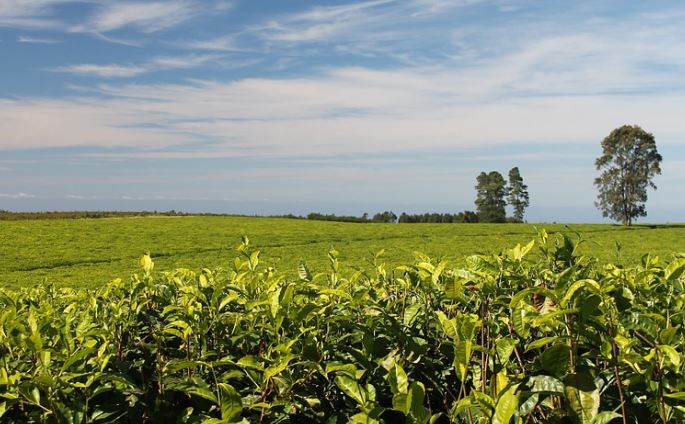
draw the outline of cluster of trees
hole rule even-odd
[[[307,215],[306,219],[314,220],[346,222],[365,223],[393,223],[397,222],[397,217],[392,211],[383,211],[385,212],[376,213],[370,219],[368,213],[364,213],[361,217],[355,216],[342,216],[331,214],[311,213]],[[286,217],[293,217],[291,216],[283,216]]]
[[[475,223],[479,222],[478,214],[472,211],[465,211],[454,214],[450,213],[434,213],[412,214],[402,213],[399,217],[391,211],[386,211],[374,214],[370,219],[366,212],[361,217],[355,216],[340,216],[333,214],[309,213],[305,219],[317,220],[362,223]],[[284,216],[283,217],[301,218],[303,217]]]
[[[311,213],[306,216],[306,219],[313,220],[326,221],[349,222],[361,223],[370,222],[366,216],[362,217],[354,216],[340,216],[333,214]],[[287,215],[281,217],[290,218],[303,218]]]
[[[646,216],[647,188],[657,189],[652,179],[661,173],[660,164],[664,160],[658,152],[653,134],[647,132],[637,125],[624,125],[613,130],[601,143],[603,153],[595,162],[595,166],[601,173],[594,182],[598,189],[596,205],[604,216],[630,226],[635,218]],[[529,195],[518,168],[510,169],[508,185],[501,174],[495,170],[489,173],[482,172],[478,177],[476,186],[477,196],[475,203],[479,222],[523,222],[525,210],[529,205]],[[505,207],[507,203],[512,207],[514,215],[507,219]]]
[[[478,215],[472,211],[464,211],[456,214],[446,213],[435,213],[413,214],[402,213],[399,218],[399,223],[475,223],[479,222]]]
[[[524,215],[526,208],[530,205],[528,187],[524,183],[517,166],[510,170],[508,175],[509,179],[508,184],[500,173],[496,171],[492,171],[488,173],[482,172],[477,178],[477,182],[476,186],[477,196],[475,202],[477,210],[478,222],[492,223],[511,222],[523,222]],[[505,206],[506,208],[507,203],[513,207],[513,216],[509,219],[507,219]]]

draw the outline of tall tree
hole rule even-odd
[[[598,201],[594,203],[602,212],[603,216],[621,222],[625,225],[631,225],[634,218],[646,216],[647,187],[656,189],[656,185],[652,182],[653,176],[661,174],[660,163],[663,159],[657,150],[654,136],[638,126],[625,125],[613,130],[602,142],[603,153],[595,162],[597,170],[602,171],[601,175],[595,179],[594,184],[599,188]]]
[[[487,174],[483,171],[477,178],[477,184],[475,187],[477,191],[477,197],[475,201],[479,222],[506,222],[506,216],[505,206],[506,184],[504,179],[500,173],[495,170]]]
[[[513,208],[513,216],[515,220],[522,222],[524,216],[525,210],[529,205],[529,198],[528,187],[523,183],[523,179],[520,174],[518,167],[514,167],[509,171],[508,202]]]

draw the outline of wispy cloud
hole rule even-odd
[[[0,27],[27,28],[47,29],[60,27],[64,24],[56,17],[55,10],[55,6],[67,3],[74,2],[74,0],[2,0],[0,3]]]
[[[327,39],[358,26],[362,26],[371,20],[376,21],[388,11],[382,7],[396,2],[396,0],[374,0],[357,3],[332,6],[318,6],[302,12],[290,14],[278,19],[274,19],[252,29],[271,41],[295,42],[312,41],[319,41]]]
[[[183,69],[192,68],[220,58],[221,56],[210,54],[204,55],[169,56],[164,56],[158,57],[152,60],[147,64],[147,68],[151,70],[178,69]]]
[[[439,13],[443,13],[455,8],[468,6],[484,2],[484,0],[412,0],[408,1],[416,10],[413,14],[414,17]]]
[[[27,198],[33,198],[37,197],[35,195],[22,192],[17,192],[19,193],[0,193],[0,198],[20,199]]]
[[[102,77],[133,77],[149,71],[145,66],[128,65],[108,64],[101,65],[99,64],[74,64],[76,65],[71,65],[54,68],[52,70],[56,72],[62,72],[81,75],[86,75]]]
[[[392,49],[402,50],[400,40],[406,40],[405,44],[416,37],[426,38],[432,37],[430,27],[422,29],[416,34],[414,26],[416,18],[422,18],[452,9],[470,6],[487,0],[368,0],[361,2],[330,6],[316,6],[306,10],[277,17],[248,29],[271,43],[284,43],[331,42],[335,43],[348,42],[370,44],[379,50],[375,41],[383,42],[394,41],[396,45]],[[393,34],[395,38],[388,38],[388,34]]]
[[[54,44],[63,43],[61,42],[63,41],[49,38],[36,37],[26,36],[20,36],[17,38],[17,42],[22,43],[48,44]]]
[[[212,55],[188,55],[184,56],[163,56],[155,58],[146,63],[140,65],[132,64],[120,65],[122,64],[77,64],[64,66],[51,69],[52,71],[109,78],[113,77],[118,78],[125,78],[134,77],[142,74],[159,71],[174,69],[187,69],[202,65],[212,60],[216,60],[220,56]]]
[[[73,27],[72,30],[78,32],[95,32],[102,33],[116,30],[127,27],[132,27],[144,33],[150,33],[163,30],[179,24],[197,15],[199,6],[195,2],[182,0],[169,0],[171,1],[131,2],[115,2],[107,4],[99,9],[86,24]]]
[[[92,195],[69,194],[68,194],[64,196],[64,197],[68,199],[83,200],[94,200],[99,198],[98,196]]]
[[[10,135],[0,139],[0,148],[85,145],[110,147],[125,146],[129,151],[112,153],[139,157],[194,158],[237,156],[267,156],[328,155],[408,150],[416,147],[418,140],[425,149],[457,148],[480,145],[572,143],[596,142],[611,128],[626,123],[640,123],[671,144],[685,135],[679,125],[684,88],[680,70],[685,69],[685,61],[679,42],[685,35],[679,16],[638,16],[606,23],[585,21],[564,32],[542,23],[530,26],[525,34],[511,31],[518,22],[497,30],[513,36],[494,39],[492,50],[474,52],[466,66],[459,66],[460,59],[446,59],[431,66],[406,66],[382,69],[348,66],[312,71],[293,78],[247,78],[231,81],[196,81],[171,84],[101,85],[77,98],[59,100],[35,99],[0,101],[0,133]],[[67,71],[114,76],[131,76],[154,70],[198,66],[215,56],[190,56],[183,58],[161,57],[142,64],[118,65],[124,68],[61,69]],[[387,0],[346,6],[313,8],[289,22],[322,22],[358,14],[378,16],[389,11],[374,10],[398,5]],[[669,72],[653,72],[664,67]]]
[[[178,43],[183,48],[193,49],[215,51],[221,51],[230,52],[243,50],[238,45],[233,36],[223,36],[215,38]]]

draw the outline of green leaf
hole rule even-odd
[[[497,355],[501,363],[504,364],[508,363],[509,359],[515,348],[517,341],[511,338],[503,338],[495,340],[495,344]]]
[[[475,403],[480,406],[483,412],[489,417],[491,417],[495,409],[496,404],[494,400],[488,395],[484,393],[477,390],[472,390],[470,396],[473,398],[472,403]]]
[[[466,382],[466,377],[468,369],[468,364],[470,359],[472,348],[472,343],[470,340],[468,341],[457,340],[455,343],[454,356],[454,366],[457,371],[458,377],[461,382]]]
[[[544,375],[540,375],[536,376],[532,376],[527,378],[521,385],[528,392],[539,394],[563,394],[565,391],[565,387],[563,383],[556,378]]]
[[[456,322],[452,318],[452,320],[448,319],[446,315],[441,311],[437,310],[435,313],[440,323],[445,334],[452,339],[455,339],[457,336]]]
[[[546,296],[544,297],[549,297],[553,299],[556,299],[554,292],[546,288],[542,287],[529,287],[518,292],[513,296],[508,307],[513,308],[518,306],[521,301],[527,298],[533,294],[538,294]]]
[[[445,268],[447,264],[447,261],[441,261],[435,268],[432,273],[431,277],[433,284],[437,284],[439,280],[441,275]]]
[[[517,261],[521,261],[523,257],[524,257],[531,251],[535,243],[534,239],[525,246],[523,248],[519,242],[514,248],[509,250],[509,256],[513,259]]]
[[[499,395],[491,423],[494,424],[508,424],[518,408],[518,394],[516,391],[518,385],[511,385]]]
[[[408,407],[408,422],[419,424],[423,424],[427,422],[430,417],[430,414],[424,405],[425,392],[425,388],[421,382],[412,382],[408,390],[406,403]]]
[[[684,400],[685,398],[685,392],[674,392],[676,393],[664,394],[665,398],[666,397],[679,400]]]
[[[146,254],[141,257],[139,261],[141,267],[143,268],[144,272],[149,274],[153,269],[154,267],[154,263],[151,258],[149,254]]]
[[[308,267],[305,262],[301,262],[298,266],[298,275],[301,280],[306,281],[308,282],[312,280],[312,275]]]
[[[519,336],[523,338],[527,338],[530,334],[530,330],[526,320],[527,311],[521,306],[519,302],[519,306],[513,307],[510,312],[511,316],[512,325],[514,329]]]
[[[260,370],[260,371],[264,369],[263,363],[259,362],[257,358],[253,356],[246,356],[239,359],[236,364],[243,368],[249,369]]]
[[[676,350],[672,346],[666,345],[659,345],[658,348],[668,359],[669,361],[674,367],[676,369],[680,368],[680,356]]]
[[[409,414],[408,413],[407,397],[407,393],[399,393],[394,395],[392,401],[393,409],[397,411],[401,412],[405,415]]]
[[[260,252],[261,251],[257,250],[253,252],[250,255],[249,261],[252,269],[255,269],[257,266],[259,262],[259,258]]]
[[[423,305],[419,303],[414,303],[409,306],[405,309],[404,314],[403,321],[405,326],[410,327],[412,324],[420,314]]]
[[[445,296],[449,299],[458,299],[462,297],[463,293],[463,281],[458,278],[449,278],[445,283],[445,289],[444,287]]]
[[[395,363],[395,367],[390,370],[388,377],[391,388],[392,393],[396,395],[399,394],[406,394],[408,389],[408,381],[407,376],[403,368],[399,365]]]
[[[681,277],[685,271],[685,258],[681,258],[675,260],[670,263],[666,267],[664,271],[664,278],[668,281],[672,281],[676,279]]]
[[[541,354],[539,358],[542,369],[548,373],[555,376],[560,377],[566,374],[570,357],[570,346],[563,344],[558,344],[550,347]]]
[[[272,317],[276,317],[277,316],[280,309],[280,300],[281,286],[274,291],[269,294],[270,309]]]
[[[240,394],[231,385],[224,383],[219,383],[218,386],[221,397],[220,407],[221,409],[222,420],[229,422],[235,422],[239,420],[242,412],[242,403]]]
[[[593,379],[589,374],[583,373],[574,373],[566,376],[564,380],[566,397],[570,407],[581,424],[591,423],[598,414],[600,401],[599,390],[596,386]]]
[[[363,387],[355,380],[345,375],[338,375],[334,380],[336,385],[348,396],[355,400],[358,404],[362,406],[366,404],[366,393]]]
[[[298,356],[291,353],[287,353],[284,357],[280,358],[276,364],[266,368],[263,375],[264,381],[266,381],[275,376],[279,374],[285,370],[290,362]]]
[[[355,378],[357,374],[357,369],[355,365],[353,364],[328,363],[325,368],[325,374],[327,375],[334,372],[337,373],[341,373],[345,374],[351,378]]]
[[[607,424],[613,420],[622,417],[622,415],[617,413],[613,411],[603,411],[598,414],[594,419],[592,423],[593,424]]]
[[[558,336],[551,336],[549,337],[544,337],[540,339],[538,339],[528,344],[526,351],[527,352],[531,350],[539,348],[556,342],[560,340],[562,338]]]
[[[208,388],[199,386],[190,382],[177,382],[171,383],[171,382],[167,384],[167,389],[174,390],[192,396],[196,396],[210,401],[216,404],[219,403],[217,398],[215,394],[210,390]]]
[[[577,281],[570,286],[567,290],[565,294],[559,303],[562,307],[566,307],[577,291],[583,288],[588,288],[592,291],[599,294],[602,291],[599,285],[596,281],[589,279],[586,279]]]
[[[371,417],[367,414],[363,412],[356,414],[349,419],[348,424],[378,424],[381,422]]]

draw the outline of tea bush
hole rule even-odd
[[[536,241],[493,255],[471,255],[458,270],[419,254],[414,264],[388,269],[377,255],[369,266],[353,273],[341,273],[337,251],[328,252],[329,269],[315,274],[303,263],[295,280],[260,262],[260,254],[245,237],[229,269],[157,272],[150,256],[141,257],[141,271],[129,281],[116,280],[96,290],[61,288],[48,285],[18,290],[0,289],[0,420],[7,423],[48,422],[68,423],[127,422],[231,423],[236,422],[418,423],[679,422],[685,420],[684,336],[683,325],[685,257],[678,255],[668,263],[647,255],[638,266],[601,265],[597,260],[577,254],[577,245],[567,237],[550,238],[543,230]],[[537,244],[536,260],[527,259]]]

